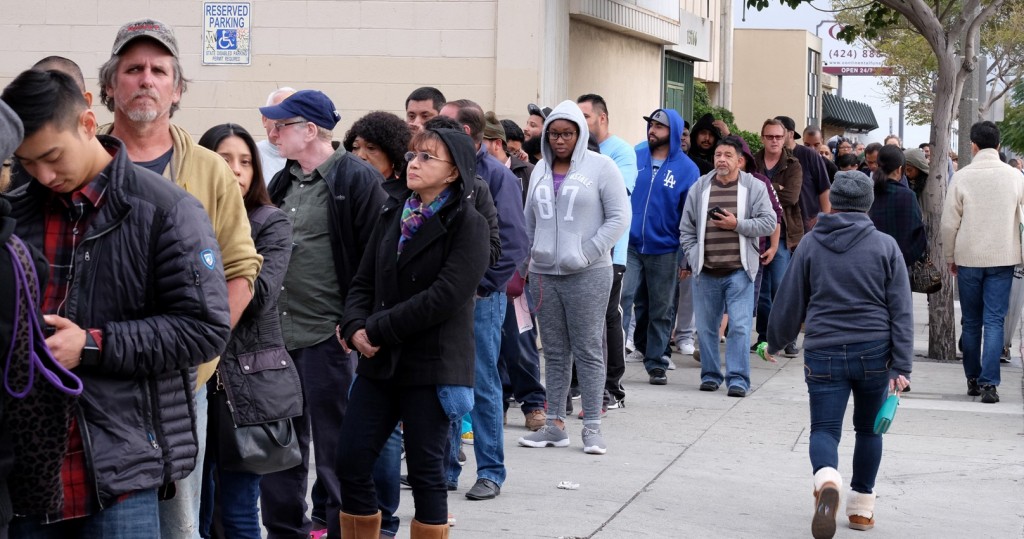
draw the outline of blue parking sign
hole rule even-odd
[[[218,29],[216,37],[216,48],[219,50],[237,50],[237,30],[231,29]]]

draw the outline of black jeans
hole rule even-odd
[[[352,384],[355,362],[353,356],[343,351],[337,339],[333,335],[324,341],[310,347],[289,351],[300,374],[304,395],[303,415],[295,419],[294,423],[302,455],[302,463],[290,469],[263,476],[260,483],[262,520],[270,539],[308,539],[311,523],[306,516],[306,499],[310,441],[312,438],[316,467],[316,481],[313,488],[313,513],[318,519],[323,517],[332,536],[340,535],[338,516],[340,504],[340,492],[334,464],[339,432],[348,406],[347,390]]]
[[[365,516],[375,514],[379,508],[372,472],[381,451],[399,419],[403,422],[409,482],[413,490],[416,520],[425,524],[438,525],[448,523],[447,486],[444,467],[448,438],[449,420],[440,403],[437,386],[400,386],[386,380],[375,380],[360,376],[356,379],[349,397],[349,414],[341,429],[336,462],[342,495],[342,511],[348,514]]]
[[[615,264],[613,268],[613,280],[606,315],[606,330],[605,353],[606,364],[605,405],[610,404],[610,396],[619,401],[625,397],[625,393],[621,383],[621,379],[625,371],[625,339],[622,321],[622,312],[620,303],[622,282],[626,266]]]

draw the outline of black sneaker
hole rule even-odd
[[[658,368],[654,368],[649,373],[649,383],[652,385],[667,385],[667,377],[664,369]]]
[[[713,381],[706,381],[701,383],[699,387],[700,391],[704,391],[711,392],[719,390],[719,384]]]
[[[986,385],[981,388],[981,403],[999,403],[999,398],[996,386],[992,385]]]
[[[571,415],[574,409],[572,402],[572,398],[571,393],[567,395],[566,406],[566,414],[567,416]]]
[[[741,398],[745,397],[747,393],[746,390],[739,386],[731,386],[728,390],[728,397],[737,397]]]
[[[570,395],[573,400],[577,400],[581,399],[581,392],[579,388],[577,387],[570,387]]]
[[[1010,354],[1009,347],[1004,347],[1000,356],[1000,363],[1010,363]]]
[[[979,396],[981,393],[981,391],[976,378],[967,378],[967,396]]]
[[[791,358],[795,358],[799,355],[800,349],[795,346],[795,345],[791,343],[786,346],[783,350],[781,355],[785,357]]]

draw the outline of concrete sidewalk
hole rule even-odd
[[[676,354],[677,370],[669,372],[669,386],[650,386],[641,364],[627,363],[627,408],[610,411],[602,426],[609,448],[607,456],[584,455],[580,446],[581,421],[569,419],[570,448],[527,449],[517,446],[516,439],[526,433],[519,410],[510,409],[505,448],[508,479],[499,498],[475,503],[463,497],[476,476],[471,446],[465,447],[469,458],[459,490],[450,494],[449,507],[458,520],[451,536],[463,538],[556,538],[805,537],[809,535],[813,497],[808,449],[809,413],[801,359],[780,359],[779,365],[768,365],[752,357],[752,392],[745,400],[726,397],[724,389],[714,393],[699,393],[699,363]],[[988,406],[967,395],[961,363],[944,363],[922,359],[915,362],[911,392],[903,400],[890,433],[885,436],[885,448],[877,483],[876,527],[867,536],[849,529],[842,515],[837,537],[1024,537],[1024,406],[1020,357],[1002,368],[1001,403]],[[854,435],[850,404],[840,451],[840,471],[848,482]],[[403,522],[399,537],[408,537],[408,523],[413,517],[412,493],[405,489],[399,514]],[[925,297],[915,294],[918,335],[928,330]],[[560,481],[579,483],[579,490],[556,489]],[[922,354],[927,344],[926,334],[917,345]]]

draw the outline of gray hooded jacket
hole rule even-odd
[[[610,250],[628,228],[631,221],[631,210],[628,195],[620,172],[613,159],[586,149],[589,133],[585,118],[575,102],[567,100],[557,106],[546,119],[541,144],[543,158],[536,166],[531,176],[525,211],[530,251],[529,271],[541,274],[570,275],[595,267],[606,267],[612,264]],[[568,172],[558,194],[554,194],[551,165],[554,155],[546,135],[549,125],[559,119],[571,121],[578,126],[579,131]]]

